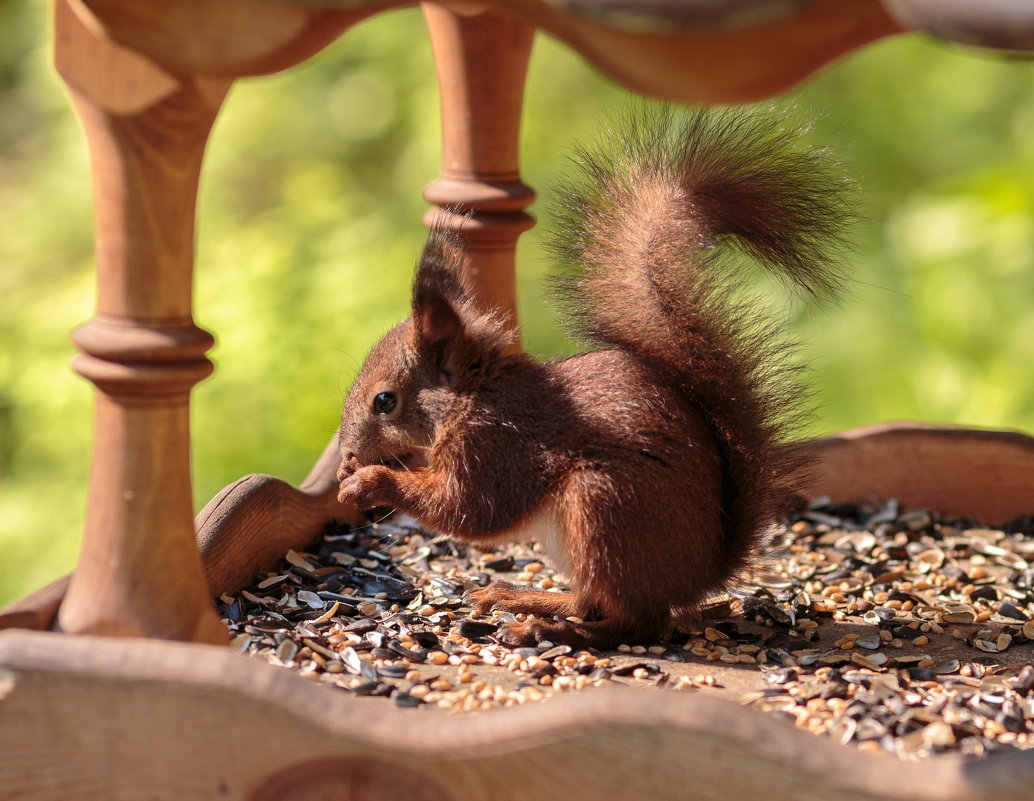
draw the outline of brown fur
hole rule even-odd
[[[581,152],[586,180],[563,188],[556,252],[573,267],[560,289],[576,328],[596,348],[568,359],[540,364],[524,354],[506,355],[506,328],[476,305],[461,282],[463,253],[453,234],[432,230],[415,279],[412,316],[390,332],[371,352],[346,402],[341,431],[340,498],[363,507],[392,506],[460,541],[482,546],[552,526],[560,562],[572,581],[570,594],[538,592],[499,581],[470,595],[475,608],[531,613],[536,619],[501,627],[499,637],[512,645],[547,640],[582,647],[604,647],[657,637],[675,612],[696,609],[707,594],[727,586],[763,541],[764,532],[797,491],[806,465],[782,443],[802,407],[785,343],[732,296],[734,280],[715,260],[714,246],[731,238],[756,259],[809,290],[828,291],[837,279],[820,246],[843,217],[829,172],[815,154],[796,147],[797,132],[742,113],[661,114],[626,127],[616,160]],[[397,399],[389,412],[374,413],[375,398],[388,391]]]

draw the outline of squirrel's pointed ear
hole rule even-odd
[[[464,330],[461,312],[465,299],[465,292],[460,280],[464,257],[456,235],[435,227],[428,237],[417,272],[413,288],[412,311],[415,338],[425,344],[434,344],[456,336]]]
[[[462,325],[456,312],[447,300],[441,296],[427,296],[414,303],[413,313],[414,327],[414,335],[418,341],[430,345],[455,337],[462,329]]]
[[[513,340],[513,332],[492,312],[479,309],[475,300],[461,282],[466,258],[460,236],[436,226],[431,231],[419,265],[414,283],[412,307],[412,346],[433,358],[442,374],[458,381],[485,370],[495,357],[503,353]]]

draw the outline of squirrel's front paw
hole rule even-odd
[[[343,483],[347,479],[360,469],[362,466],[356,457],[350,456],[347,458],[343,458],[338,467],[336,473],[336,478],[339,484]]]
[[[389,492],[391,485],[391,469],[381,465],[368,465],[356,468],[354,472],[348,473],[349,468],[343,464],[339,472],[347,474],[341,482],[337,498],[339,502],[353,504],[361,510],[366,510],[378,506],[393,505]]]

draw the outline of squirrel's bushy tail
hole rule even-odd
[[[847,216],[844,194],[845,183],[821,151],[800,146],[801,129],[788,124],[785,116],[737,111],[678,112],[664,107],[657,113],[638,112],[622,123],[613,140],[597,151],[577,150],[581,175],[560,186],[555,210],[559,219],[552,249],[569,268],[558,280],[558,296],[578,334],[599,346],[622,348],[645,361],[703,412],[718,441],[726,467],[726,538],[730,570],[740,567],[768,523],[781,512],[800,483],[803,464],[785,444],[788,433],[807,411],[790,357],[792,349],[757,306],[738,299],[735,278],[717,259],[731,245],[810,294],[832,295],[841,283],[833,254]]]

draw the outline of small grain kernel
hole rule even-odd
[[[446,692],[453,689],[453,685],[446,679],[438,678],[430,684],[431,689],[441,692]]]
[[[445,665],[449,660],[449,655],[442,651],[432,651],[427,656],[427,661],[433,665]]]

